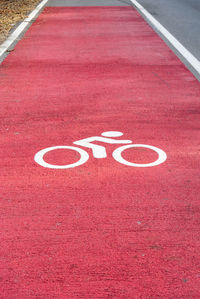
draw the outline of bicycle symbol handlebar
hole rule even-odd
[[[154,146],[142,144],[133,144],[131,140],[118,140],[109,137],[118,137],[123,135],[123,132],[112,131],[108,131],[110,132],[105,132],[101,134],[104,137],[97,136],[91,137],[77,141],[73,142],[75,144],[81,146],[86,147],[91,149],[94,157],[97,158],[106,158],[107,156],[106,150],[104,146],[97,145],[92,143],[94,141],[100,141],[105,143],[114,144],[127,144],[122,146],[121,146],[114,150],[112,154],[113,158],[118,162],[127,166],[138,167],[149,167],[156,166],[165,162],[167,158],[166,153],[162,150]],[[73,168],[81,165],[87,162],[89,158],[89,154],[84,150],[78,147],[72,146],[54,146],[43,149],[36,153],[34,159],[37,164],[46,168],[57,169],[64,169]],[[58,149],[66,149],[73,150],[79,153],[80,159],[76,162],[71,164],[63,165],[58,165],[50,164],[44,161],[44,155],[49,152]],[[157,160],[153,162],[143,164],[130,162],[126,160],[122,157],[122,153],[126,150],[131,148],[144,148],[152,150],[158,154]]]

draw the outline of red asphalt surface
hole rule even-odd
[[[164,43],[132,7],[85,7],[79,8],[46,8],[0,67],[0,98],[1,148],[0,152],[1,210],[1,270],[1,298],[132,298],[200,298],[200,241],[199,227],[200,221],[199,196],[200,112],[200,87],[198,82]],[[103,131],[122,131],[125,139],[131,139],[135,143],[153,145],[165,151],[168,157],[165,163],[155,167],[139,168],[122,165],[114,160],[111,155],[116,145],[105,144],[109,156],[105,159],[95,159],[89,149],[85,149],[90,155],[88,162],[76,168],[62,170],[45,168],[35,163],[34,156],[39,150],[52,146],[63,145],[72,146],[74,141],[93,136],[99,136]],[[71,163],[78,158],[62,149],[46,154],[45,160],[53,164]],[[134,149],[126,152],[127,160],[142,163],[155,160],[150,150],[144,151]]]

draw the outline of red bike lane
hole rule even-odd
[[[200,165],[199,160],[200,146],[199,135],[200,92],[199,83],[134,9],[130,7],[54,7],[46,8],[0,67],[1,129],[0,173],[1,223],[1,298],[195,298],[199,298],[200,261],[199,246],[199,175]],[[95,159],[90,149],[79,146],[89,154],[89,159],[85,164],[69,169],[51,169],[40,166],[34,160],[35,153],[43,149],[54,146],[76,146],[73,142],[102,134],[108,131],[121,131],[124,135],[115,139],[130,139],[135,144],[151,145],[164,151],[168,160],[154,167],[133,167],[118,163],[111,154],[119,145],[96,143],[106,147],[107,158]],[[77,161],[80,157],[73,151],[61,149],[45,154],[45,161],[51,164],[64,165]],[[156,152],[143,148],[133,148],[123,153],[124,160],[139,163],[149,163],[157,159]]]

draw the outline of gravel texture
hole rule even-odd
[[[29,13],[34,9],[41,0],[0,0],[0,43],[2,43],[8,35],[12,27],[16,25],[19,22],[26,18]]]

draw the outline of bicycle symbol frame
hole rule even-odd
[[[162,150],[154,146],[143,144],[133,144],[131,140],[127,140],[113,139],[113,137],[119,137],[123,135],[123,132],[114,131],[108,131],[101,134],[103,136],[95,136],[87,138],[77,141],[73,142],[73,144],[88,148],[91,148],[94,158],[106,158],[107,156],[106,150],[104,146],[94,144],[91,142],[95,141],[112,144],[127,144],[122,146],[121,146],[114,150],[112,154],[113,158],[118,162],[127,166],[138,167],[151,167],[156,166],[165,162],[167,158],[166,153]],[[55,146],[46,148],[41,150],[35,154],[34,159],[37,164],[46,168],[55,169],[67,169],[76,167],[82,165],[88,161],[90,155],[86,151],[81,148],[73,146],[68,146],[62,145],[64,146]],[[66,149],[73,150],[79,153],[80,159],[76,162],[70,164],[64,165],[58,165],[50,164],[44,161],[44,155],[49,152],[58,149]],[[152,150],[158,154],[158,158],[153,162],[143,164],[130,162],[126,160],[122,157],[122,153],[126,150],[131,148],[144,148]]]

